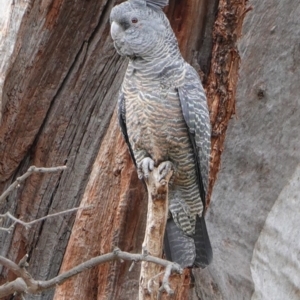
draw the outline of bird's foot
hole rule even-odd
[[[144,158],[138,166],[137,170],[139,179],[148,179],[149,175],[150,172],[153,171],[154,167],[154,162],[151,158],[147,157],[145,158]]]
[[[169,161],[164,161],[159,165],[155,171],[154,178],[155,176],[155,193],[152,194],[153,198],[153,199],[162,200],[166,200],[166,196],[168,189],[168,185],[173,182],[172,181],[174,176],[174,165]]]
[[[168,178],[168,181],[171,185],[174,179],[174,165],[169,161],[164,161],[158,166],[159,176],[159,182],[167,178],[166,177],[171,171],[172,173],[172,174],[170,178]]]

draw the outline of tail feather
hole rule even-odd
[[[176,262],[182,266],[183,268],[188,267],[199,267],[203,268],[207,266],[212,260],[212,250],[210,242],[208,235],[204,217],[198,217],[197,215],[195,234],[192,236],[188,236],[177,226],[172,218],[168,219],[166,226],[166,230],[164,240],[164,251],[167,259],[171,261]]]
[[[188,236],[177,226],[172,217],[167,221],[165,234],[164,239],[164,251],[166,256],[168,260],[179,263],[183,268],[185,267],[192,266],[196,256],[195,244],[193,238]]]
[[[205,221],[204,216],[201,217],[197,216],[195,233],[193,237],[194,241],[195,241],[196,253],[196,258],[194,264],[195,267],[199,267],[204,268],[210,264],[213,258],[213,254],[211,245],[207,230]]]

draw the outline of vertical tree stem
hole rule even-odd
[[[165,177],[165,178],[159,181],[160,174],[158,168],[154,168],[146,182],[148,193],[148,202],[147,221],[144,241],[143,244],[143,250],[149,254],[161,258],[163,246],[163,239],[166,225],[168,210],[168,183],[174,171],[170,171]],[[159,286],[158,281],[159,277],[155,278],[161,271],[161,267],[155,264],[148,262],[142,262],[140,278],[139,300],[156,300],[157,298]]]

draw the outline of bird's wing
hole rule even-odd
[[[209,115],[205,93],[197,73],[191,66],[187,64],[187,70],[184,85],[179,87],[178,91],[182,110],[185,121],[189,130],[190,139],[194,149],[197,173],[199,185],[201,199],[205,208],[206,202],[205,198],[207,192],[209,176],[209,165],[211,146],[211,128]]]
[[[118,101],[118,118],[121,131],[127,144],[133,161],[136,166],[136,162],[134,156],[133,151],[129,142],[128,134],[127,133],[126,121],[126,117],[125,98],[123,92],[120,91]]]

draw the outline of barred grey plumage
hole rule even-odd
[[[176,38],[164,13],[161,8],[167,4],[167,0],[129,0],[113,8],[110,19],[111,23],[111,34],[117,52],[121,55],[129,57],[129,62],[120,93],[119,102],[119,117],[120,125],[134,161],[137,167],[140,178],[146,177],[153,167],[170,161],[174,167],[174,179],[169,188],[169,205],[170,217],[167,223],[164,246],[167,258],[177,262],[184,267],[190,266],[196,266],[204,267],[209,264],[212,258],[212,253],[204,218],[205,197],[208,185],[211,129],[205,93],[197,73],[181,56]]]

